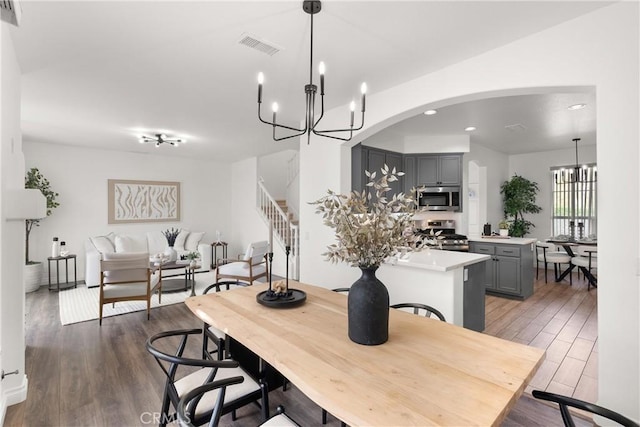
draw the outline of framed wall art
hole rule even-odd
[[[180,220],[180,182],[152,181],[122,180],[108,179],[108,224],[147,222],[175,222]]]

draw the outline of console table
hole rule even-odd
[[[70,255],[55,257],[48,257],[48,290],[50,291],[54,290],[59,292],[61,290],[67,289],[72,287],[77,288],[77,279],[76,254],[68,254]],[[60,284],[59,262],[65,260],[65,282]],[[51,274],[51,264],[54,260],[56,264],[56,287],[52,287]],[[68,265],[69,260],[73,260],[74,276],[74,281],[69,283]]]
[[[217,268],[217,251],[218,247],[221,247],[222,251],[222,258],[225,259],[227,258],[227,252],[228,244],[227,242],[219,241],[220,242],[215,242],[211,243],[211,263],[210,268],[213,269]]]

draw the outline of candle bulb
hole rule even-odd
[[[273,120],[272,121],[275,127],[276,120],[276,117],[278,109],[278,105],[275,101],[272,105],[273,116]]]
[[[355,102],[353,101],[351,101],[350,106],[350,127],[352,127],[353,129],[354,124],[354,120]]]
[[[319,66],[320,82],[320,91],[321,95],[324,95],[324,82],[325,66],[324,62],[320,62]]]
[[[361,112],[365,113],[365,105],[366,97],[367,87],[366,83],[363,82],[361,86],[362,100],[362,105]]]
[[[261,71],[258,75],[258,103],[261,103],[262,101],[262,85],[264,80],[264,76],[262,72]]]

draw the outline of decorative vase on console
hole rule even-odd
[[[163,253],[168,257],[170,261],[174,262],[177,261],[177,252],[174,248],[175,241],[179,233],[179,230],[172,227],[173,228],[163,231],[163,233],[167,239],[168,246]]]
[[[384,284],[376,278],[375,272],[386,259],[402,253],[420,250],[426,243],[413,233],[413,216],[416,212],[416,198],[400,193],[392,197],[387,197],[391,189],[389,184],[396,181],[405,173],[390,170],[386,164],[381,170],[381,177],[376,180],[376,172],[364,172],[370,181],[365,192],[353,192],[348,195],[337,194],[329,190],[326,196],[311,203],[316,205],[316,213],[322,214],[324,223],[335,230],[337,243],[328,246],[328,251],[324,254],[330,262],[346,262],[361,269],[363,275],[351,286],[348,296],[348,336],[354,342],[365,345],[377,345],[385,343],[388,339],[389,303],[389,294]],[[415,189],[411,192],[415,195]]]

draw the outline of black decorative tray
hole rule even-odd
[[[272,291],[263,291],[257,294],[256,297],[257,302],[265,306],[273,308],[288,308],[295,307],[302,304],[306,301],[306,292],[296,289],[288,289],[288,292],[284,293],[276,293]]]

